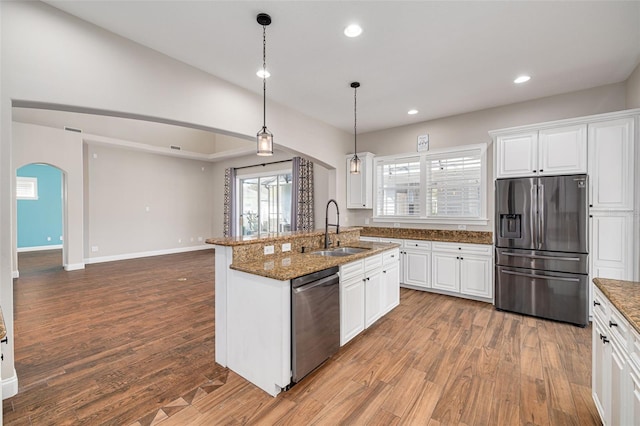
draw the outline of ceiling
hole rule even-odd
[[[273,74],[267,81],[268,98],[349,132],[353,132],[353,90],[348,85],[357,79],[361,84],[358,93],[358,132],[373,131],[501,105],[625,81],[640,61],[640,2],[594,1],[585,2],[475,1],[260,1],[67,1],[49,0],[49,4],[113,32],[257,93],[262,93],[262,82],[255,74],[262,62],[262,28],[255,20],[259,12],[269,13],[274,21],[267,29],[267,69]],[[344,27],[353,22],[359,23],[364,31],[360,37],[349,39],[342,34]],[[533,76],[527,84],[515,85],[512,80],[521,73]],[[406,114],[412,107],[420,111],[415,116]]]

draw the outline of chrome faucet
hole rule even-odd
[[[330,239],[329,241],[328,226],[336,226],[336,234],[339,234],[339,210],[337,202],[333,199],[330,199],[327,204],[325,214],[325,232],[324,247],[326,250],[329,246]],[[331,203],[335,204],[336,210],[336,224],[329,224],[328,217],[328,210]]]

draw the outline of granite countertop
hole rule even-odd
[[[324,236],[325,230],[316,229],[318,230],[306,231],[296,231],[277,233],[264,234],[249,236],[225,237],[219,237],[206,239],[205,243],[209,244],[225,246],[236,246],[259,243],[268,243],[280,241],[284,241],[299,237],[307,237]],[[340,232],[355,231],[361,230],[361,227],[340,227]],[[331,227],[329,231],[330,234],[335,234],[335,227]]]
[[[364,242],[359,242],[355,243],[351,243],[347,246],[369,249],[364,252],[341,257],[322,256],[310,253],[289,253],[285,255],[273,256],[266,257],[259,261],[247,262],[229,265],[231,269],[278,280],[285,281],[335,266],[345,264],[360,259],[368,257],[399,246],[398,244],[392,243]]]
[[[640,334],[640,282],[616,280],[600,278],[594,278],[594,283],[629,322],[636,332]]]
[[[450,230],[436,230],[430,229],[408,228],[372,227],[365,226],[360,231],[360,236],[404,239],[425,240],[432,241],[479,244],[484,244],[489,245],[493,244],[493,232]]]

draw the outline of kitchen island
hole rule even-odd
[[[207,243],[215,245],[216,252],[215,261],[215,319],[216,335],[215,344],[216,362],[231,369],[273,396],[285,389],[291,384],[291,280],[295,278],[336,266],[351,265],[368,258],[374,258],[390,250],[397,250],[397,244],[359,242],[359,228],[342,228],[338,234],[332,232],[329,236],[333,247],[353,247],[365,249],[358,253],[341,256],[323,256],[312,252],[322,250],[326,231],[294,232],[256,237],[218,238],[208,239]],[[378,286],[375,291],[383,293],[384,287]],[[382,304],[382,297],[372,298]],[[399,292],[399,283],[396,277],[395,286]]]

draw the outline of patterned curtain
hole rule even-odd
[[[292,189],[292,231],[301,230],[314,230],[314,194],[313,171],[313,162],[300,157],[293,157],[292,174],[293,174]]]
[[[223,233],[224,237],[229,237],[236,236],[236,227],[235,196],[236,174],[236,168],[225,168],[224,189],[224,216]]]

